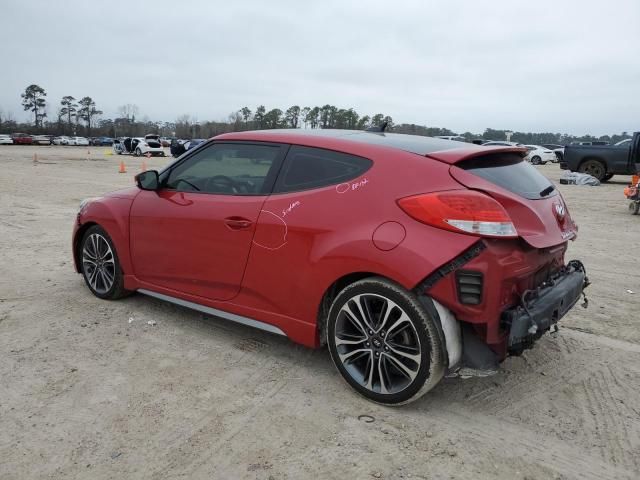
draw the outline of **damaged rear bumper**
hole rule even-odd
[[[528,290],[523,293],[521,304],[502,313],[501,320],[501,326],[505,331],[509,332],[507,346],[510,355],[519,355],[523,350],[531,347],[535,341],[539,338],[561,319],[578,301],[589,284],[585,269],[581,262],[574,260],[535,290]],[[583,306],[587,305],[586,297]]]

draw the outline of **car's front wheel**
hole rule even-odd
[[[124,279],[115,248],[111,239],[104,229],[98,225],[94,225],[87,230],[83,236],[80,251],[82,271],[85,282],[94,295],[103,299],[117,299],[126,296],[129,292],[124,289]]]
[[[140,148],[136,148],[134,154],[134,155],[139,157],[140,156],[142,155],[141,149]]]
[[[388,405],[406,404],[418,398],[434,387],[442,378],[445,368],[445,356],[443,344],[434,320],[412,293],[383,278],[373,277],[356,282],[343,289],[333,302],[328,315],[327,342],[333,362],[346,381],[357,391],[370,400]]]

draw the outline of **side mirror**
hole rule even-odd
[[[159,189],[159,173],[155,170],[148,170],[139,174],[135,176],[136,183],[139,188],[143,190],[155,191]]]

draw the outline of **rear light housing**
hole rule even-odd
[[[416,195],[398,200],[398,204],[403,211],[416,220],[432,226],[460,233],[466,233],[486,237],[513,238],[518,236],[515,226],[503,206],[490,196],[474,190],[454,190]]]

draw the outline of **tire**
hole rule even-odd
[[[604,182],[606,182],[610,180],[614,175],[609,173],[605,175],[601,181]]]
[[[138,157],[142,155],[142,153],[140,149],[141,148],[136,148],[134,152],[134,156]]]
[[[124,278],[115,247],[107,232],[101,226],[93,225],[84,234],[80,246],[81,271],[86,284],[95,296],[102,299],[115,300],[126,296],[131,293],[124,288]]]
[[[351,284],[341,291],[331,305],[327,320],[327,344],[334,364],[346,382],[359,393],[369,400],[386,405],[402,405],[416,400],[434,387],[443,377],[446,364],[445,350],[435,322],[412,293],[386,279],[379,277],[371,277]]]
[[[629,212],[633,215],[638,215],[640,211],[640,201],[631,201],[629,205]]]
[[[578,171],[581,173],[586,173],[596,178],[600,181],[603,181],[606,174],[606,167],[601,161],[593,159],[584,161],[580,166]]]
[[[537,165],[541,164],[541,157],[536,155],[537,156],[532,157],[531,162],[533,165]]]

